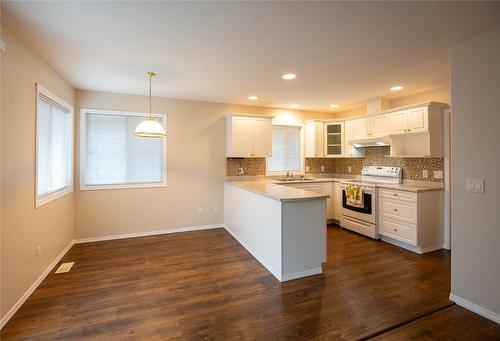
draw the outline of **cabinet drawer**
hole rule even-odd
[[[379,229],[380,234],[408,243],[412,245],[417,245],[417,233],[416,226],[411,224],[405,223],[401,221],[396,220],[385,217],[380,217],[379,222]]]
[[[405,221],[409,223],[417,224],[417,204],[415,203],[400,200],[384,199],[380,200],[379,208],[380,216],[386,216],[386,217]]]
[[[413,202],[417,203],[417,193],[411,192],[392,190],[384,189],[380,189],[379,192],[379,196],[382,198],[388,198]]]

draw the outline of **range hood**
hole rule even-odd
[[[388,136],[374,137],[358,139],[352,139],[347,142],[354,147],[359,148],[364,147],[385,146],[390,146],[392,143],[392,139],[387,135]]]
[[[392,140],[390,136],[386,135],[387,136],[367,137],[365,138],[351,139],[346,142],[356,148],[368,147],[381,146],[389,146],[392,144]],[[375,99],[367,103],[366,115],[373,115],[381,113],[384,110],[390,108],[390,101],[386,100],[379,99]]]

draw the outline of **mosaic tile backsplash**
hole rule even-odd
[[[434,171],[444,171],[444,158],[408,158],[386,157],[390,152],[390,147],[369,147],[365,149],[365,157],[361,158],[306,158],[305,164],[309,167],[309,173],[315,174],[326,173],[349,174],[348,167],[351,167],[351,174],[360,176],[362,167],[367,165],[402,167],[402,179],[413,180],[442,182],[444,179],[435,179],[433,176]],[[428,170],[429,178],[423,178],[422,170]],[[324,166],[324,171],[321,173],[321,166]]]
[[[226,176],[239,176],[239,168],[242,167],[244,171],[244,176],[251,176],[266,175],[266,158],[227,158],[226,163]]]
[[[400,158],[386,157],[390,152],[390,147],[369,147],[365,149],[365,157],[361,158],[306,158],[305,164],[309,169],[308,173],[312,174],[329,173],[360,175],[362,167],[366,165],[375,165],[401,167],[403,179],[414,180],[442,182],[444,179],[434,179],[433,172],[437,170],[444,171],[444,158]],[[255,158],[233,159],[228,158],[226,166],[226,176],[238,176],[238,168],[243,167],[245,176],[266,175],[266,167],[265,158]],[[428,170],[429,178],[422,178],[422,170]],[[321,173],[321,166],[324,166],[324,171]],[[348,172],[348,167],[351,167],[351,173]]]

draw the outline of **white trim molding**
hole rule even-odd
[[[113,235],[98,237],[85,238],[79,239],[75,239],[74,242],[76,244],[94,242],[113,240],[131,238],[151,236],[158,235],[185,232],[203,230],[220,228],[224,228],[224,224],[219,224],[215,225],[203,225],[199,226],[185,227],[166,229],[152,231],[123,234]]]
[[[494,312],[490,310],[480,306],[472,302],[450,293],[449,299],[454,302],[458,305],[473,312],[499,324],[500,324],[500,314]]]
[[[12,307],[0,321],[0,330],[5,326],[12,317],[30,296],[37,288],[46,277],[59,262],[66,254],[74,244],[73,239],[61,252],[54,260],[36,280],[30,287]]]

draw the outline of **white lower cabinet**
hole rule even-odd
[[[333,215],[333,219],[337,220],[338,222],[340,221],[342,204],[342,190],[340,184],[340,182],[335,182],[334,185],[334,189],[333,204],[334,208]]]
[[[326,201],[326,216],[327,220],[338,219],[335,216],[335,199],[334,186],[334,182],[322,182],[320,183],[303,183],[285,184],[285,185],[296,188],[302,189],[319,193],[324,194],[329,196]]]
[[[439,189],[429,191],[411,192],[388,189],[379,189],[379,232],[382,236],[382,240],[392,243],[418,253],[423,253],[432,251],[443,248],[443,191]]]

